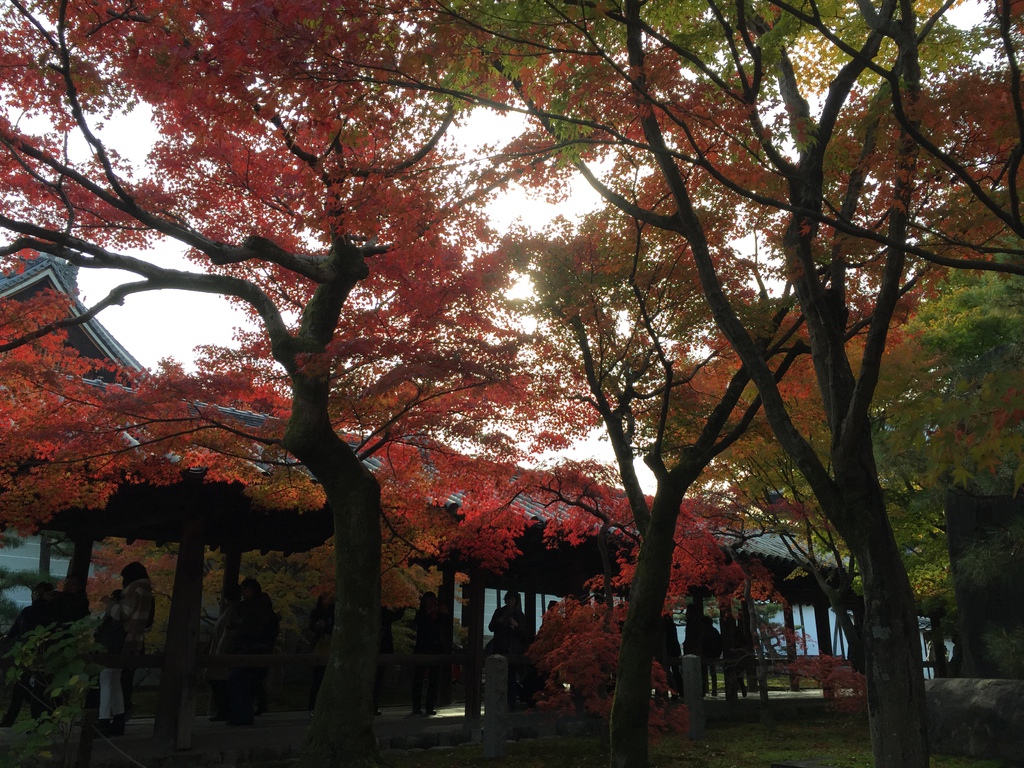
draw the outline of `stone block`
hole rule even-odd
[[[396,735],[391,737],[388,745],[388,749],[393,750],[407,750],[413,748],[412,740],[409,736],[403,735]]]
[[[992,760],[1006,760],[1019,764],[1024,758],[1024,681],[1016,680],[966,678],[948,678],[926,681],[926,697],[929,747],[932,753]]]
[[[417,748],[428,749],[441,746],[441,737],[439,733],[435,731],[427,731],[419,734]]]

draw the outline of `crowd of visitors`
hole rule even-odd
[[[104,611],[94,637],[103,651],[120,656],[118,665],[104,668],[98,678],[98,731],[106,736],[123,735],[127,716],[131,713],[135,670],[130,658],[145,653],[144,638],[153,621],[155,606],[152,585],[145,566],[133,561],[121,571],[122,586],[103,600]],[[743,629],[731,614],[722,616],[722,633],[698,610],[688,613],[688,630],[681,648],[672,614],[663,615],[664,634],[657,657],[664,667],[670,687],[681,695],[683,682],[679,670],[682,653],[692,653],[702,658],[705,694],[717,695],[715,665],[724,660],[727,689],[737,688],[747,695],[743,679]],[[240,583],[225,586],[207,648],[212,657],[273,654],[281,624],[270,597],[255,578],[246,578]],[[210,720],[237,726],[249,725],[267,709],[266,688],[267,666],[211,663],[204,673],[210,692]],[[65,625],[89,615],[89,602],[81,582],[70,575],[59,592],[49,582],[38,583],[32,592],[32,603],[21,611],[6,638],[11,644],[38,626]],[[522,658],[533,639],[533,629],[522,609],[519,593],[509,590],[487,625],[493,636],[484,652]],[[433,591],[424,592],[411,623],[413,654],[430,656],[452,653],[451,616]],[[426,660],[412,665],[411,710],[412,716],[435,716],[442,664]],[[335,601],[333,595],[323,593],[309,612],[306,639],[313,653],[326,657],[335,629]],[[28,672],[14,685],[9,708],[0,721],[0,727],[12,726],[26,702],[34,718],[51,706],[44,693],[45,681]],[[508,704],[510,711],[529,701],[544,683],[530,666],[511,662],[508,673]],[[407,608],[380,608],[380,655],[395,653],[393,626],[405,617]],[[325,666],[313,664],[307,705],[312,712],[324,678]],[[388,664],[377,665],[372,707],[378,716]],[[547,611],[555,610],[559,604],[552,600]]]
[[[151,585],[145,567],[134,561],[121,570],[122,586],[104,600],[105,608],[103,620],[97,630],[97,641],[103,651],[128,655],[144,653],[144,633],[153,622],[153,601]],[[89,615],[89,601],[81,582],[76,576],[69,576],[59,592],[50,582],[40,582],[33,588],[31,603],[20,612],[5,639],[7,645],[13,645],[30,632],[40,627],[65,627]],[[99,729],[103,734],[116,735],[123,733],[126,710],[130,709],[134,669],[127,666],[124,670],[104,667],[99,676]],[[24,672],[12,688],[10,704],[0,723],[0,727],[12,727],[27,702],[33,719],[54,707],[46,693],[47,681],[42,671]]]

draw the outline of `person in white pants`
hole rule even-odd
[[[123,656],[141,654],[144,647],[144,636],[153,606],[152,585],[145,567],[137,561],[128,564],[121,572],[123,589],[114,592],[108,602],[106,612],[112,621],[119,623],[123,631],[123,643],[119,653]],[[125,707],[119,667],[109,667],[100,672],[99,732],[107,736],[123,736],[125,723]]]

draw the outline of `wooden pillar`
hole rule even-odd
[[[83,594],[88,594],[88,578],[94,541],[92,534],[75,533],[72,538],[73,550],[65,575],[65,583],[69,577],[75,577],[78,581]],[[99,703],[92,701],[85,709],[81,716],[75,767],[86,768],[91,764],[93,743],[98,714],[97,709]]]
[[[73,539],[74,547],[71,559],[68,565],[66,577],[75,576],[79,581],[83,590],[86,590],[94,542],[92,535],[78,534]]]
[[[481,717],[482,697],[482,678],[484,662],[484,645],[483,641],[485,588],[482,572],[473,571],[467,586],[468,600],[466,616],[468,635],[467,641],[469,660],[465,673],[465,692],[466,696],[465,717],[467,722],[478,723]]]
[[[531,641],[535,636],[538,628],[537,617],[537,594],[532,591],[526,591],[524,604],[523,606],[524,614],[527,620],[527,626],[529,627]]]
[[[236,547],[225,545],[223,550],[224,562],[224,570],[221,589],[221,597],[225,594],[226,588],[230,585],[238,585],[240,581],[240,570],[242,554]]]
[[[755,622],[748,599],[744,598],[741,602],[740,617],[738,621],[738,632],[743,651],[741,659],[741,675],[745,675],[748,690],[754,692],[759,691],[760,680],[758,674],[758,654],[755,647],[760,645],[760,639],[755,635],[754,628]]]
[[[790,668],[789,677],[791,691],[799,691],[799,678],[792,670],[792,665],[796,659],[795,625],[793,609],[791,604],[787,602],[783,604],[784,621],[786,630],[786,653]]]
[[[165,649],[165,660],[161,675],[154,725],[154,739],[180,750],[191,748],[193,722],[195,717],[196,659],[199,637],[202,597],[204,555],[203,524],[201,516],[190,511],[183,524],[175,572]]]
[[[703,597],[691,593],[685,612],[685,629],[683,653],[701,657],[703,644]]]
[[[819,655],[834,655],[830,617],[830,605],[828,599],[822,594],[815,598],[813,605],[818,646]]]
[[[38,572],[49,579],[51,575],[51,565],[52,543],[49,535],[42,532],[39,536]]]
[[[439,589],[438,600],[443,610],[440,629],[443,652],[448,653],[452,652],[454,645],[455,569],[454,565],[446,562],[442,567],[442,581]],[[450,664],[441,666],[439,670],[438,705],[447,706],[452,703],[452,668]]]

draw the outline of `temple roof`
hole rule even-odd
[[[36,256],[22,260],[24,269],[0,275],[0,298],[28,298],[48,288],[61,292],[73,299],[72,314],[82,316],[88,309],[78,298],[77,272],[78,268],[64,260],[45,253],[41,253]],[[127,369],[138,371],[142,370],[142,366],[109,332],[95,317],[80,325],[68,329],[69,344],[83,356],[92,359],[106,360]]]
[[[333,532],[333,521],[328,507],[301,514],[292,510],[267,510],[256,508],[247,497],[242,484],[203,481],[204,470],[183,468],[182,481],[165,487],[143,483],[124,483],[103,509],[65,509],[53,517],[43,528],[75,536],[90,535],[96,540],[109,537],[160,542],[179,542],[184,519],[195,513],[203,519],[206,542],[210,548],[290,552],[307,550],[325,542]],[[80,317],[88,309],[77,297],[77,268],[62,259],[43,253],[21,261],[23,269],[0,276],[0,298],[27,299],[48,288],[73,298],[71,312]],[[68,343],[85,358],[107,361],[136,372],[143,366],[93,317],[81,325],[68,328]],[[250,428],[264,425],[268,416],[210,403],[221,415]],[[85,382],[99,387],[124,386],[113,382],[109,370],[98,370]],[[379,466],[379,461],[367,463],[371,471]],[[196,409],[208,405],[195,402]]]

